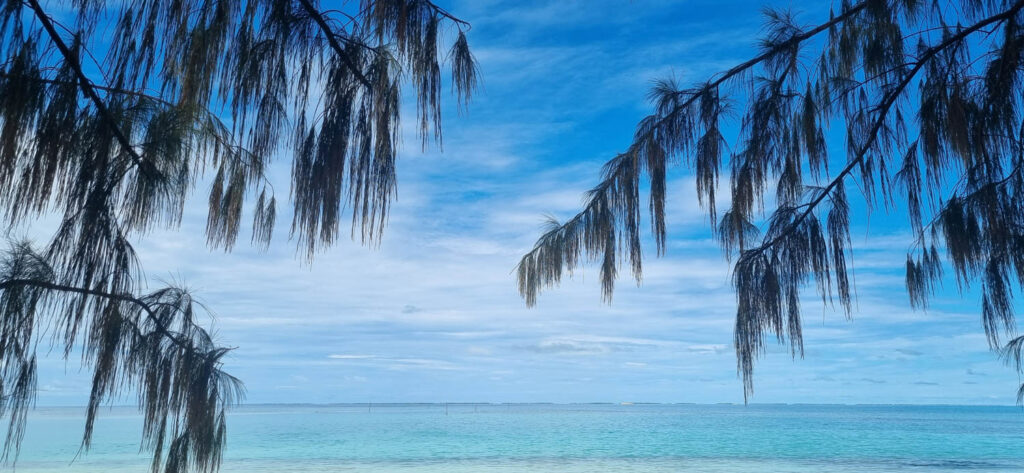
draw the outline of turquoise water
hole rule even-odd
[[[568,405],[435,405],[247,406],[234,410],[229,419],[229,442],[223,472],[608,472],[769,472],[1024,471],[1024,411],[1014,407],[912,406]],[[16,470],[20,472],[69,472],[146,471],[147,458],[138,452],[140,418],[129,408],[117,408],[106,412],[97,428],[94,449],[75,460],[82,426],[81,409],[49,408],[34,411]]]

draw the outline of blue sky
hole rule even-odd
[[[344,240],[308,265],[296,257],[294,242],[288,241],[289,207],[281,206],[274,245],[265,253],[243,245],[228,254],[205,249],[205,187],[193,198],[180,231],[155,232],[136,244],[151,281],[185,281],[216,314],[214,325],[222,343],[236,347],[226,368],[246,382],[249,402],[589,402],[594,401],[743,402],[731,340],[735,301],[729,281],[729,267],[711,236],[687,169],[678,166],[669,173],[669,248],[666,257],[647,260],[642,287],[621,279],[612,305],[601,304],[596,268],[586,268],[527,310],[516,291],[514,265],[539,234],[545,213],[567,219],[580,207],[582,193],[597,181],[600,165],[628,145],[636,122],[650,111],[645,98],[651,81],[673,74],[684,83],[696,82],[755,54],[762,2],[620,0],[558,1],[461,0],[441,3],[474,25],[469,38],[482,68],[484,87],[465,115],[446,108],[444,152],[421,152],[414,134],[408,133],[399,163],[399,194],[381,247],[369,249]],[[1020,379],[989,350],[981,327],[977,294],[959,295],[949,283],[926,314],[910,310],[901,277],[909,238],[901,216],[872,215],[869,226],[862,211],[854,228],[857,310],[852,320],[823,306],[811,291],[804,299],[806,359],[793,361],[784,346],[775,347],[756,365],[754,402],[1013,404]],[[89,377],[76,364],[51,356],[40,363],[40,405],[79,405],[87,400]],[[289,156],[282,154],[272,176],[282,202],[289,187]],[[828,17],[826,6],[797,3],[803,22],[818,22]]]

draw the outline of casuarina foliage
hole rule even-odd
[[[242,396],[242,383],[222,370],[227,348],[216,343],[208,330],[210,313],[183,287],[149,291],[132,243],[153,229],[178,227],[186,201],[202,178],[211,183],[206,235],[210,247],[229,251],[238,241],[244,209],[252,214],[252,243],[265,247],[272,237],[279,197],[265,175],[276,156],[291,160],[292,235],[305,259],[336,240],[349,216],[353,237],[370,244],[380,237],[394,193],[402,96],[415,96],[417,128],[425,146],[441,140],[442,66],[450,69],[452,87],[460,106],[470,99],[479,77],[466,37],[470,25],[428,0],[363,0],[332,9],[318,0],[68,0],[1,0],[0,7],[0,209],[9,228],[23,229],[45,216],[59,221],[51,239],[38,247],[16,240],[0,260],[0,412],[10,418],[4,450],[9,459],[16,455],[36,389],[36,351],[50,349],[67,357],[80,355],[83,368],[93,372],[82,447],[89,448],[99,406],[120,395],[135,395],[144,415],[143,448],[153,453],[153,472],[217,471],[226,439],[225,409]]]
[[[803,355],[800,289],[812,283],[825,304],[836,304],[850,318],[854,302],[850,251],[851,193],[859,193],[870,208],[902,208],[909,217],[906,285],[912,307],[925,308],[948,264],[961,288],[980,284],[982,324],[991,347],[1019,363],[1024,340],[1016,338],[1012,289],[1024,283],[1024,117],[1021,113],[1024,63],[1024,0],[866,0],[837,3],[826,21],[806,27],[789,11],[768,9],[759,55],[703,82],[684,87],[671,80],[659,81],[651,92],[655,112],[641,121],[628,148],[605,165],[600,183],[589,192],[582,212],[565,222],[554,221],[518,265],[518,287],[528,306],[536,303],[538,294],[588,260],[599,263],[604,298],[610,301],[618,272],[624,264],[639,283],[642,272],[641,234],[643,213],[648,213],[657,253],[665,252],[666,173],[676,163],[694,173],[698,198],[709,216],[712,229],[730,261],[737,300],[734,344],[746,399],[753,393],[753,365],[771,337],[790,346],[793,356]],[[844,145],[840,154],[830,154],[825,138],[831,132]],[[728,182],[728,205],[719,209],[719,181]],[[739,128],[738,136],[724,136],[728,126]],[[644,192],[650,198],[645,210],[640,197]]]

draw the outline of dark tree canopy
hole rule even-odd
[[[639,283],[641,276],[642,187],[648,187],[651,228],[659,255],[665,251],[666,171],[676,161],[695,174],[698,198],[710,217],[712,229],[732,264],[732,279],[737,298],[734,342],[746,399],[752,394],[753,361],[764,352],[767,337],[788,344],[794,357],[803,354],[800,289],[812,282],[825,304],[838,303],[848,318],[852,312],[850,249],[850,191],[859,192],[870,208],[903,208],[910,220],[905,282],[912,306],[923,309],[942,277],[945,260],[962,289],[980,283],[982,324],[990,345],[1020,367],[1024,338],[1005,341],[1015,335],[1013,287],[1024,283],[1024,120],[1021,107],[1024,96],[1024,0],[995,0],[846,0],[836,3],[828,21],[804,27],[790,11],[766,10],[765,32],[758,56],[690,87],[682,88],[673,81],[659,81],[651,92],[655,111],[639,123],[630,146],[604,166],[601,182],[589,192],[583,211],[566,222],[553,222],[518,266],[518,288],[529,306],[535,305],[539,291],[554,285],[585,261],[599,262],[604,299],[610,301],[619,269],[625,263]],[[830,129],[845,134],[845,155],[829,155],[825,137]],[[720,212],[716,205],[719,178],[728,176],[730,205]],[[727,137],[721,131],[731,124],[739,127],[739,136]]]
[[[275,156],[290,156],[292,173],[291,200],[294,206],[291,234],[306,259],[339,236],[345,215],[350,215],[353,239],[374,243],[384,227],[395,188],[401,97],[415,96],[417,125],[424,147],[441,141],[442,65],[450,69],[452,88],[461,106],[467,104],[478,81],[477,70],[465,36],[469,25],[428,0],[364,0],[320,5],[320,0],[72,0],[1,0],[0,13],[0,208],[9,229],[30,225],[43,214],[60,217],[53,238],[40,247],[16,240],[0,260],[0,413],[10,417],[4,456],[13,458],[20,446],[27,411],[36,395],[36,347],[48,345],[67,358],[81,349],[83,367],[94,373],[82,446],[88,448],[98,407],[122,394],[136,394],[144,416],[143,447],[153,453],[153,472],[216,471],[225,441],[225,409],[242,396],[241,382],[221,370],[228,348],[216,344],[207,330],[208,312],[183,288],[170,287],[149,293],[131,242],[155,228],[177,228],[184,206],[200,179],[212,177],[206,234],[210,247],[230,250],[238,238],[245,206],[253,215],[252,242],[262,246],[270,242],[278,199],[265,174]]]

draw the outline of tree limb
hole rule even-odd
[[[92,83],[84,73],[78,59],[66,44],[56,30],[51,20],[37,0],[27,0],[29,5],[59,51],[74,71],[78,78],[84,94],[92,101],[98,113],[114,135],[117,140],[134,161],[136,165],[142,166],[144,159],[135,151],[129,139],[120,128],[104,102],[100,97]]]
[[[454,16],[444,9],[440,7],[431,1],[426,0],[426,3],[438,14],[458,24],[460,27],[465,26],[469,29],[471,29],[471,24],[468,22]]]
[[[947,47],[962,40],[971,34],[991,24],[1001,22],[1013,17],[1024,5],[1024,0],[1020,0],[1009,9],[1001,13],[987,18],[950,36],[937,45],[930,48],[921,55],[915,65],[904,78],[885,98],[878,106],[879,114],[868,135],[868,139],[858,151],[856,157],[848,163],[846,167],[813,199],[807,203],[808,207],[791,223],[784,230],[767,242],[749,251],[751,255],[761,252],[777,243],[797,228],[831,192],[846,177],[861,163],[874,143],[889,111],[916,75],[930,59]]]
[[[848,10],[811,30],[794,36],[787,40],[775,45],[767,51],[730,69],[716,79],[708,83],[698,92],[692,93],[688,99],[677,105],[668,113],[659,119],[645,132],[637,136],[630,147],[623,155],[630,154],[636,151],[639,146],[659,128],[691,105],[705,92],[716,88],[730,79],[742,73],[778,53],[827,30],[832,27],[845,21],[859,13],[867,7],[868,2],[864,1],[853,6]],[[618,173],[626,171],[627,167],[620,165],[613,167],[604,180],[590,191],[590,195],[594,195],[605,192],[620,177]],[[582,211],[559,227],[561,229],[577,223],[596,205],[599,199],[591,197]],[[539,251],[542,245],[536,245],[533,249],[522,257],[522,261]]]
[[[338,43],[334,32],[327,23],[320,11],[308,0],[298,0],[302,5],[313,21],[319,26],[332,49],[339,55],[344,63],[350,70],[367,88],[372,90],[373,86],[358,67],[352,60],[342,46]]]
[[[96,290],[58,284],[46,281],[31,279],[11,279],[0,282],[0,291],[19,286],[32,286],[47,290],[74,293],[103,298],[111,300],[133,304],[142,308],[153,322],[158,333],[162,334],[182,349],[195,350],[192,345],[182,340],[179,336],[162,325],[151,305],[144,301],[128,294],[117,294]]]

